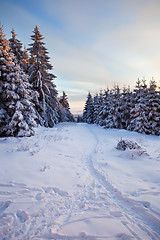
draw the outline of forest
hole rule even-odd
[[[135,89],[131,92],[130,87],[125,87],[121,90],[118,84],[114,86],[111,90],[109,89],[102,91],[98,94],[96,94],[93,98],[90,92],[88,94],[84,109],[83,117],[83,121],[90,124],[95,123],[106,128],[110,128],[125,129],[138,132],[147,134],[160,135],[160,92],[157,87],[156,82],[153,78],[150,81],[148,86],[144,77],[142,80],[138,79]]]
[[[53,67],[50,63],[50,57],[48,56],[48,52],[43,41],[44,39],[37,26],[35,27],[31,36],[32,43],[30,43],[27,49],[17,37],[17,34],[13,28],[11,32],[11,39],[7,39],[2,26],[0,26],[0,137],[16,136],[21,137],[26,136],[30,136],[34,134],[34,127],[39,125],[47,127],[52,127],[57,123],[67,121],[74,121],[74,118],[70,111],[67,95],[64,90],[62,96],[58,96],[58,92],[54,81],[56,77],[51,71]]]

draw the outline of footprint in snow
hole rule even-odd
[[[117,211],[111,211],[110,214],[115,217],[122,217],[122,213]]]
[[[23,223],[29,219],[29,217],[27,213],[25,212],[27,211],[19,210],[18,210],[16,214],[20,222]]]
[[[37,201],[40,201],[44,199],[44,198],[41,193],[38,193],[35,198],[36,198]]]
[[[12,201],[9,200],[5,202],[0,202],[0,214],[2,214],[6,209],[7,208],[8,208]]]
[[[43,187],[43,188],[45,192],[46,193],[53,194],[51,195],[57,194],[63,197],[67,197],[68,196],[68,192],[62,190],[56,187],[46,187],[48,188]]]

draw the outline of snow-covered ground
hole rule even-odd
[[[115,239],[124,240],[134,239],[141,240],[160,240],[160,137],[154,136],[148,136],[133,132],[111,129],[105,130],[98,126],[93,125],[70,123],[63,123],[51,129],[41,128],[37,128],[35,136],[28,138],[0,138],[0,239],[41,239],[88,240]],[[117,143],[121,138],[136,141],[142,149],[121,151],[116,149]]]

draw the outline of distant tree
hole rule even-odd
[[[66,91],[63,91],[63,95],[61,96],[59,101],[63,107],[69,110],[70,108],[67,95],[65,92]]]
[[[35,113],[34,111],[33,104],[31,100],[34,96],[33,90],[32,92],[31,86],[28,80],[28,76],[23,72],[19,65],[14,63],[14,54],[10,52],[9,42],[6,38],[2,28],[4,27],[0,26],[0,137],[9,136],[18,136],[20,137],[25,136],[29,136],[33,135],[34,131],[33,129],[36,125],[35,119],[36,119]]]
[[[59,103],[60,103],[59,107],[60,113],[59,111],[60,118],[60,122],[74,122],[75,120],[73,116],[70,111],[70,108],[67,96],[67,95],[63,90],[63,94],[59,99]]]
[[[83,122],[83,117],[79,115],[77,117],[77,121],[75,122],[79,123]]]

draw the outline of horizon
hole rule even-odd
[[[141,79],[145,77],[148,83],[153,76],[159,87],[160,85],[160,73],[159,69],[160,55],[160,50],[159,46],[160,38],[160,2],[157,0],[150,1],[138,0],[134,1],[118,0],[111,1],[107,0],[106,1],[90,0],[85,1],[71,0],[67,1],[63,0],[58,1],[44,0],[27,1],[13,0],[1,0],[1,22],[4,27],[4,32],[9,40],[11,36],[11,31],[14,27],[18,39],[27,47],[31,41],[30,37],[36,24],[44,37],[44,41],[49,52],[50,61],[53,66],[53,72],[57,77],[54,81],[60,96],[64,90],[67,94],[72,113],[83,112],[84,105],[89,91],[94,95],[102,89],[112,88],[115,82],[121,87],[130,85],[133,90],[138,77]]]

